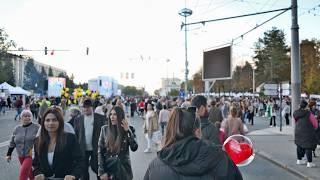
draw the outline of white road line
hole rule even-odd
[[[0,148],[4,147],[9,145],[9,140],[1,143],[0,144]]]

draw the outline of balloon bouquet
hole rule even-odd
[[[247,137],[239,134],[235,135],[233,135],[229,137],[224,141],[223,148],[235,164],[239,167],[245,166],[250,164],[254,159],[255,154],[254,153],[252,141]]]

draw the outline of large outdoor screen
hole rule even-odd
[[[203,51],[203,80],[216,80],[227,79],[231,79],[231,71],[232,65],[231,56],[232,58],[231,51],[231,46],[221,48],[207,51]]]

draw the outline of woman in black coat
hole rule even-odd
[[[312,150],[316,148],[317,144],[316,134],[316,130],[318,127],[318,123],[316,119],[312,113],[307,108],[308,103],[304,100],[300,103],[300,108],[294,112],[293,116],[296,122],[295,131],[295,143],[297,147],[297,164],[300,165],[307,164],[307,167],[315,167],[315,165],[312,161]],[[306,162],[302,159],[306,154],[308,162]]]
[[[211,179],[220,180],[242,180],[242,175],[236,166],[224,151],[220,147],[199,138],[201,135],[200,128],[200,123],[198,119],[196,119],[195,110],[187,109],[189,110],[183,110],[179,108],[175,108],[170,115],[167,127],[167,132],[165,136],[164,147],[158,154],[157,158],[153,160],[150,164],[144,177],[144,180],[169,180],[174,179],[185,180],[213,180]]]
[[[138,150],[138,145],[136,141],[133,127],[129,127],[128,122],[125,118],[124,110],[120,107],[114,106],[110,112],[108,119],[108,125],[102,126],[98,146],[98,174],[101,180],[110,180],[108,179],[117,180],[132,180],[133,176],[130,159],[129,150],[129,146],[132,152]]]
[[[74,134],[66,133],[64,131],[64,125],[63,116],[61,110],[57,108],[49,108],[44,114],[41,123],[42,128],[41,129],[40,136],[36,139],[35,148],[35,155],[33,161],[33,173],[35,177],[35,180],[43,180],[48,177],[55,178],[64,178],[64,180],[72,180],[79,179],[84,169],[84,155],[81,150],[78,142]]]

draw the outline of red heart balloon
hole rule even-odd
[[[230,139],[225,145],[225,150],[229,156],[233,161],[236,164],[238,164],[246,160],[253,154],[253,150],[251,146],[249,144],[245,143],[240,143],[237,141],[233,139]]]

